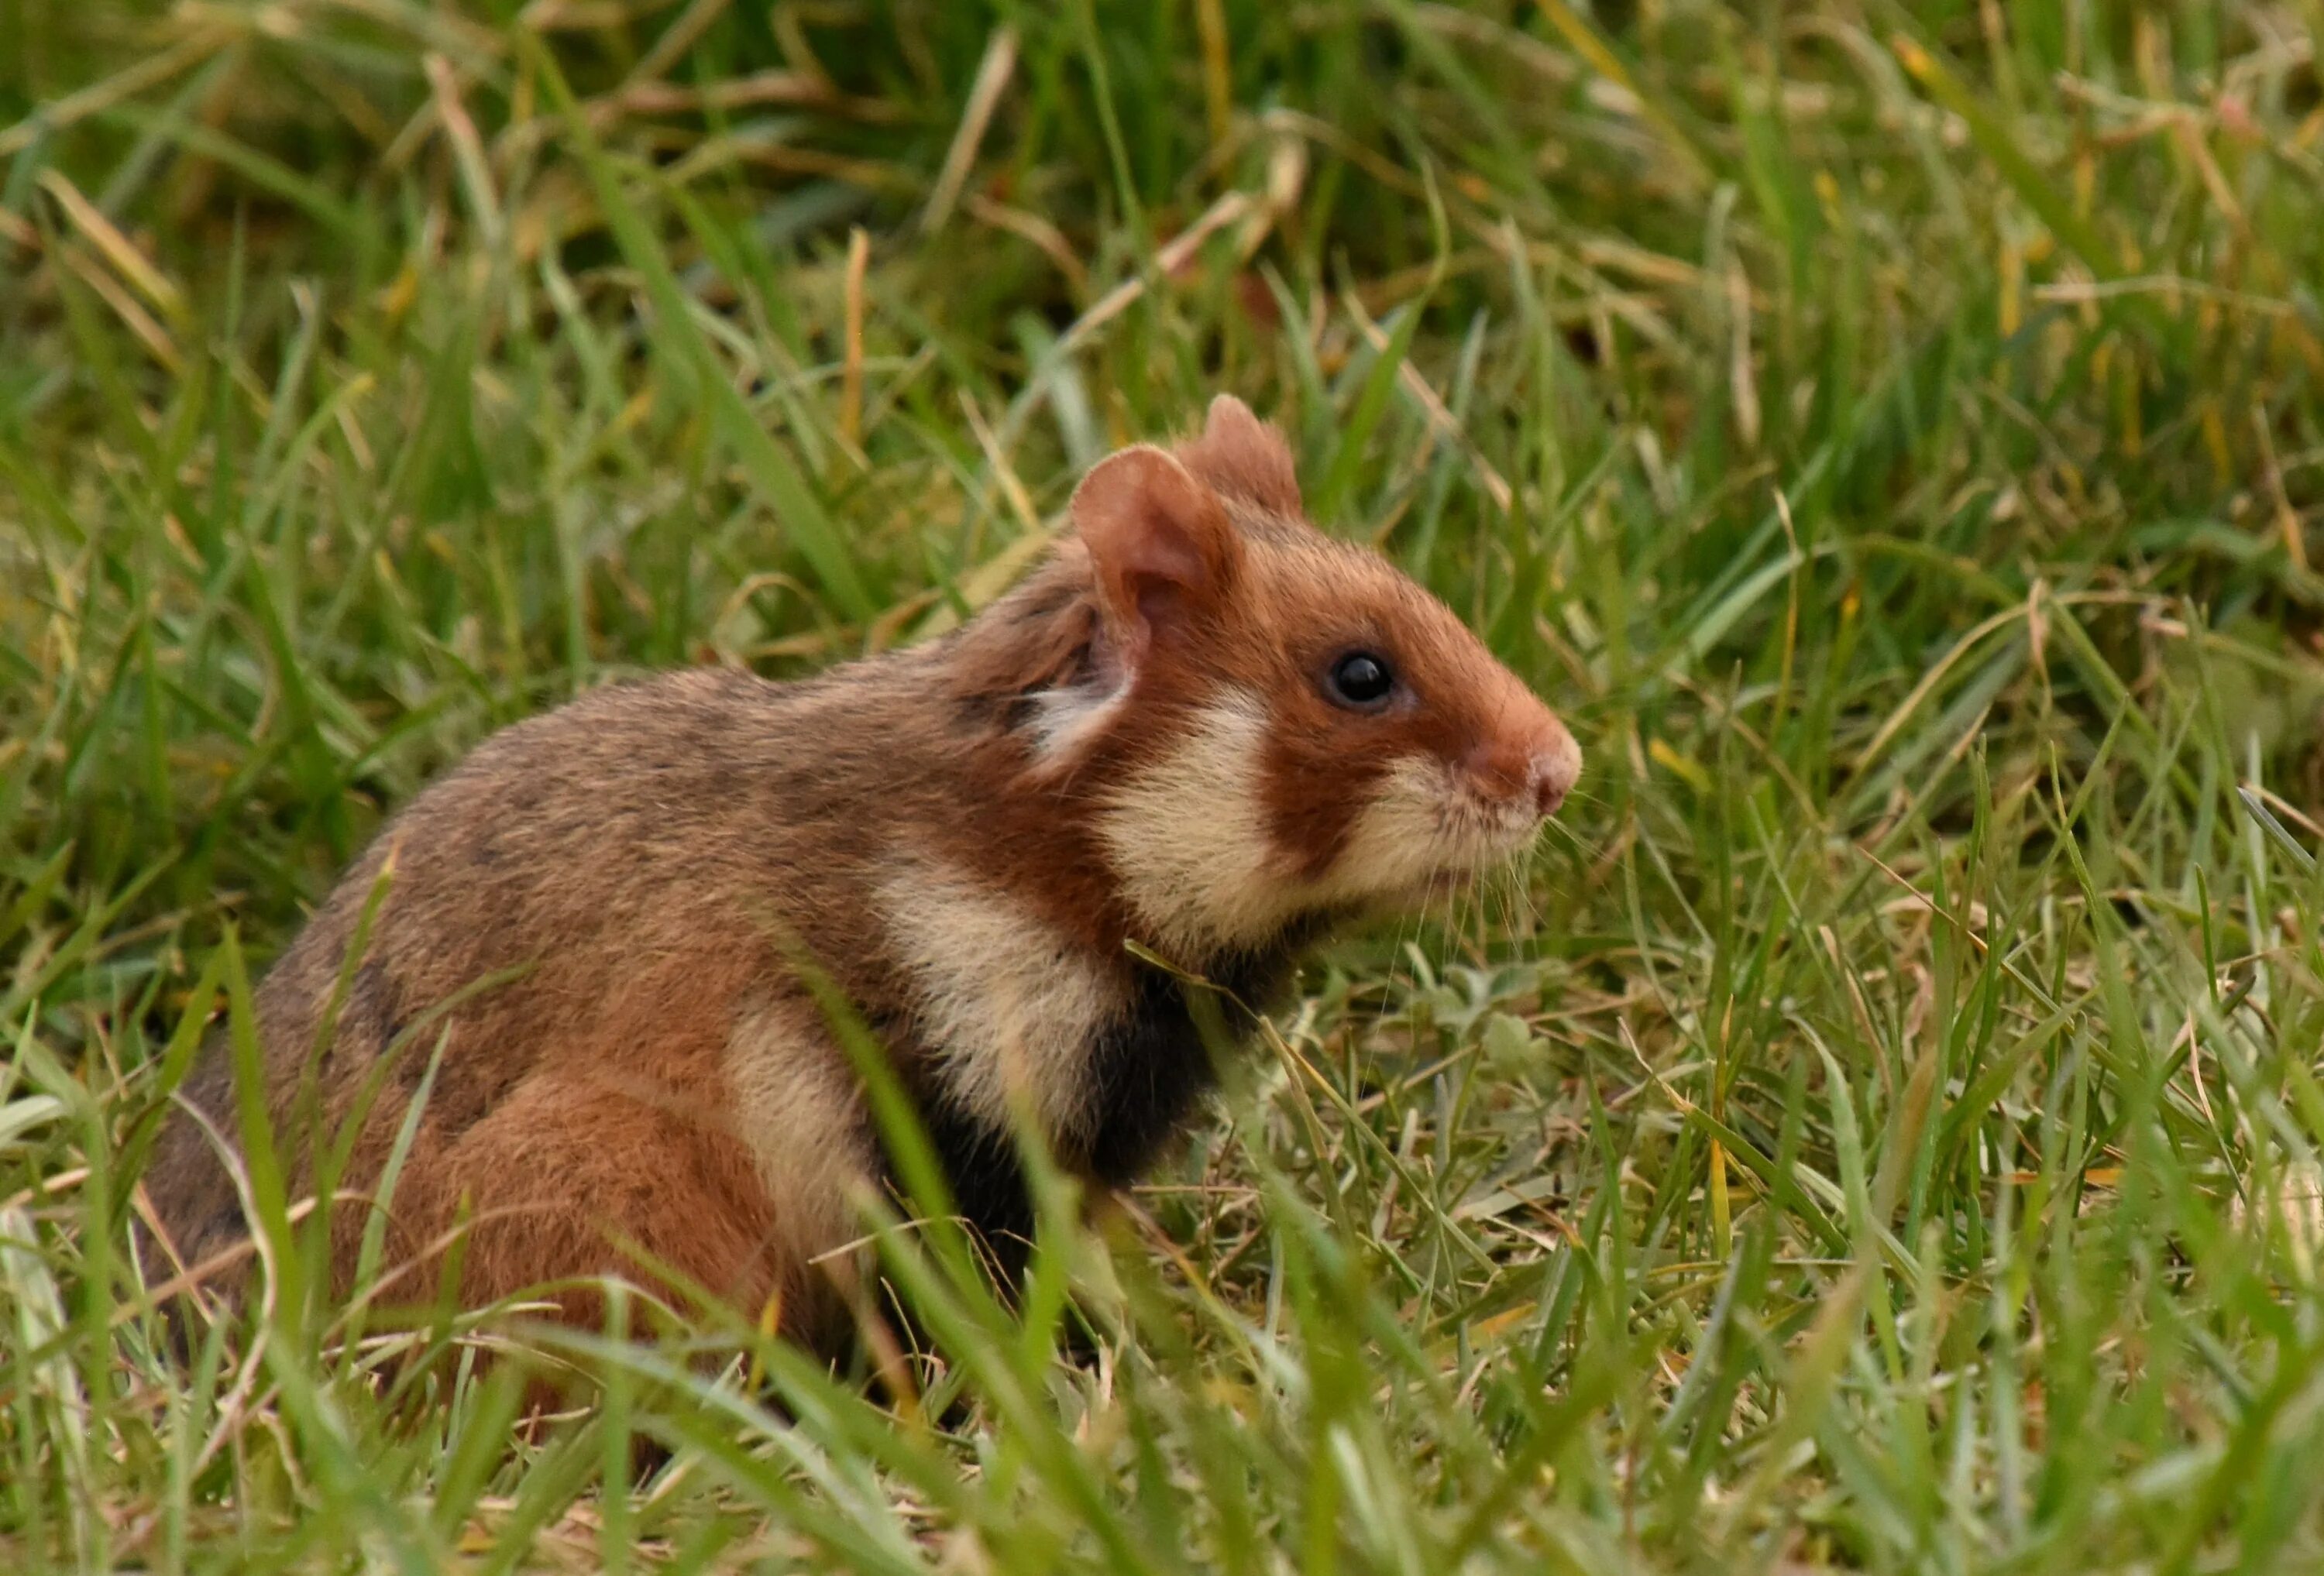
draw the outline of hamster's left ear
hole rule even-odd
[[[1157,640],[1179,634],[1227,594],[1240,558],[1240,543],[1218,495],[1169,452],[1142,444],[1116,453],[1093,468],[1074,494],[1070,511],[1076,531],[1089,552],[1105,623],[1134,674]]]

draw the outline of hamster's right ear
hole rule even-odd
[[[1183,629],[1191,616],[1225,594],[1237,569],[1240,548],[1222,501],[1168,452],[1144,444],[1117,452],[1093,467],[1078,487],[1071,502],[1071,519],[1090,556],[1103,614],[1133,672],[1157,638]]]
[[[1202,436],[1176,450],[1181,459],[1196,475],[1223,494],[1239,497],[1273,513],[1296,521],[1305,513],[1290,448],[1279,429],[1259,419],[1242,401],[1223,392],[1212,401]]]

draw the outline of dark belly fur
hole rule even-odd
[[[1100,1091],[1098,1119],[1085,1152],[1057,1157],[1066,1166],[1106,1187],[1124,1186],[1146,1171],[1185,1125],[1200,1100],[1216,1083],[1217,1069],[1188,1004],[1189,986],[1150,966],[1140,970],[1131,1012],[1099,1037],[1090,1054],[1092,1077]],[[1033,1207],[1013,1138],[942,1099],[921,1099],[920,1117],[962,1217],[974,1228],[1010,1281],[1022,1269],[1033,1233]],[[1292,954],[1285,949],[1214,963],[1206,977],[1230,995],[1220,1001],[1227,1030],[1238,1042],[1254,1027],[1236,1000],[1261,1010],[1290,980]]]

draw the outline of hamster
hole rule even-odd
[[[390,822],[264,978],[254,999],[268,1105],[281,1132],[304,1087],[352,1144],[331,1230],[334,1284],[346,1290],[381,1175],[434,1053],[438,1066],[387,1208],[386,1260],[424,1300],[464,1222],[457,1295],[477,1307],[528,1286],[619,1274],[653,1285],[629,1246],[752,1314],[773,1304],[788,1333],[821,1342],[844,1321],[825,1263],[859,1234],[851,1190],[890,1175],[851,1062],[788,960],[801,948],[860,1010],[918,1109],[967,1221],[997,1245],[1030,1230],[1010,1113],[1023,1099],[1061,1162],[1100,1187],[1135,1178],[1189,1119],[1213,1073],[1178,980],[1138,956],[1133,942],[1259,1004],[1286,984],[1300,950],[1351,915],[1405,904],[1521,853],[1575,784],[1582,758],[1570,731],[1441,604],[1373,553],[1330,539],[1305,520],[1287,446],[1238,401],[1221,396],[1197,438],[1115,452],[1072,495],[1071,533],[1022,584],[944,638],[787,684],[706,668],[603,689],[494,734]],[[198,1062],[164,1129],[144,1179],[152,1211],[185,1265],[242,1243],[251,1229],[217,1145],[238,1132],[231,1056],[215,1043]],[[383,870],[391,881],[342,993],[346,954]],[[558,1294],[563,1317],[594,1323],[602,1311],[586,1287]]]

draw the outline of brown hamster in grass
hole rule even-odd
[[[375,1187],[440,1035],[440,1063],[387,1208],[385,1263],[415,1265],[410,1301],[428,1297],[464,1219],[456,1294],[474,1307],[540,1283],[624,1274],[651,1285],[625,1243],[752,1314],[775,1301],[788,1332],[816,1341],[837,1332],[835,1296],[815,1262],[858,1235],[852,1188],[888,1172],[850,1060],[787,960],[783,932],[825,970],[889,1050],[968,1220],[996,1242],[1026,1231],[1030,1216],[1010,1131],[1021,1096],[1062,1163],[1101,1186],[1134,1178],[1186,1120],[1213,1072],[1177,981],[1136,956],[1133,941],[1259,1003],[1286,981],[1298,951],[1346,917],[1420,899],[1521,853],[1576,780],[1581,757],[1569,731],[1443,605],[1374,554],[1329,539],[1305,520],[1287,447],[1236,400],[1219,399],[1201,436],[1172,450],[1137,446],[1097,465],[1072,498],[1073,534],[1023,584],[944,639],[782,685],[732,670],[696,670],[604,689],[493,736],[392,821],[264,979],[254,1002],[270,1112],[281,1124],[309,1088],[328,1130],[355,1120],[332,1230],[334,1286],[347,1290]],[[181,1092],[208,1122],[172,1116],[144,1179],[152,1209],[186,1265],[243,1242],[250,1227],[215,1138],[237,1131],[231,1057],[213,1046]],[[392,881],[310,1072],[352,938],[392,849]],[[560,1297],[566,1317],[595,1323],[600,1308],[586,1290]]]

